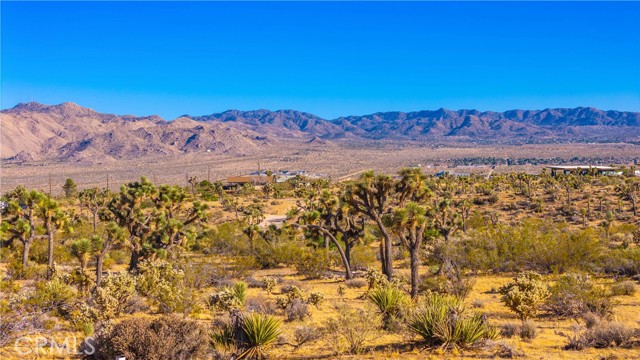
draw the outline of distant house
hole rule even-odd
[[[559,174],[569,174],[576,173],[584,175],[588,174],[605,175],[617,175],[620,173],[617,168],[608,166],[588,165],[557,165],[555,166],[550,166],[546,167],[550,170],[552,176],[556,176]]]

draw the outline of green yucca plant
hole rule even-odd
[[[368,297],[377,308],[382,316],[383,323],[383,327],[385,330],[389,329],[394,319],[400,316],[403,310],[409,301],[407,295],[401,290],[392,286],[375,287],[371,292],[368,293]]]
[[[237,359],[249,359],[264,358],[266,349],[275,342],[281,333],[280,326],[280,322],[273,316],[257,313],[249,313],[244,319],[243,330],[246,336],[246,349]]]
[[[248,286],[246,282],[240,281],[236,283],[235,283],[233,287],[233,291],[236,297],[242,305],[243,304],[244,304],[246,300],[246,295]]]
[[[425,304],[417,310],[409,320],[408,326],[410,330],[423,338],[429,344],[446,348],[453,347],[457,347],[466,348],[478,343],[479,341],[487,339],[495,339],[497,336],[497,331],[486,323],[482,316],[478,315],[468,316],[464,307],[458,298],[451,296],[438,294],[434,293],[427,296]]]

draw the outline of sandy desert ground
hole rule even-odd
[[[362,147],[357,144],[334,146],[311,146],[307,144],[291,144],[285,149],[280,149],[255,156],[238,157],[202,152],[169,157],[114,161],[101,163],[76,163],[72,162],[19,164],[4,163],[0,171],[0,192],[4,192],[19,184],[48,191],[50,181],[53,194],[59,193],[66,178],[71,178],[82,188],[97,186],[104,187],[108,185],[113,190],[120,184],[146,176],[158,183],[184,184],[188,176],[195,176],[199,179],[222,180],[228,176],[243,174],[260,168],[274,170],[306,170],[313,173],[326,175],[336,181],[354,175],[363,170],[372,169],[393,174],[400,168],[420,164],[426,174],[446,170],[462,173],[488,173],[492,168],[488,165],[450,167],[455,159],[467,158],[554,159],[590,158],[607,164],[624,160],[630,162],[640,157],[640,145],[626,144],[552,144],[509,146],[497,146],[442,147],[425,145],[380,143],[375,147]],[[498,172],[513,171],[539,171],[540,166],[532,165],[499,166],[494,170]]]

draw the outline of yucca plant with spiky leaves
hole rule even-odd
[[[236,283],[235,283],[233,287],[233,292],[241,304],[244,304],[246,300],[246,294],[248,286],[246,282],[240,281]]]
[[[367,294],[371,302],[378,308],[383,320],[383,328],[388,331],[394,321],[393,320],[401,315],[403,310],[409,302],[407,295],[401,290],[393,286],[388,285],[388,286],[377,287]]]
[[[236,359],[257,359],[264,358],[266,354],[266,350],[276,341],[281,333],[280,326],[280,322],[273,316],[257,313],[251,313],[245,316],[243,326],[243,330],[246,337],[246,350]]]
[[[408,323],[409,329],[424,339],[428,344],[445,348],[457,347],[462,348],[468,348],[483,340],[497,338],[497,331],[485,321],[481,315],[468,315],[460,299],[452,296],[438,294],[434,293],[427,296],[424,303],[411,317]]]

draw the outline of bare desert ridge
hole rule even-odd
[[[116,185],[146,175],[158,182],[183,183],[190,175],[201,179],[218,180],[256,170],[307,170],[339,180],[367,169],[392,173],[403,167],[421,165],[427,174],[444,170],[462,173],[521,170],[535,172],[541,165],[568,163],[610,164],[630,164],[640,158],[640,112],[604,111],[589,107],[530,110],[515,110],[500,112],[469,110],[445,110],[406,112],[383,112],[361,116],[347,116],[329,120],[304,112],[292,110],[228,111],[201,116],[185,115],[173,120],[166,120],[156,115],[142,116],[105,114],[70,102],[50,106],[31,101],[0,112],[1,128],[2,192],[21,184],[44,189],[52,183],[56,193],[64,179],[71,177],[82,187]]]

